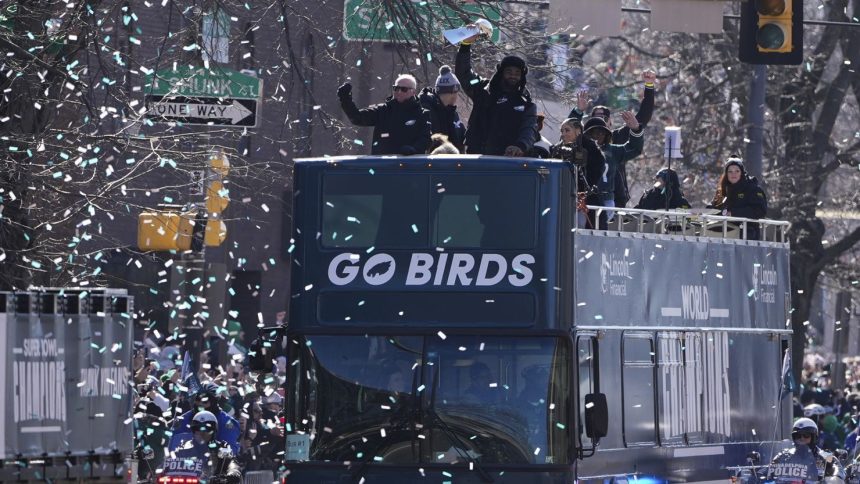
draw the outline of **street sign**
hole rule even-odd
[[[146,97],[146,118],[161,122],[179,122],[187,124],[204,124],[234,127],[256,127],[262,90],[262,80],[233,70],[217,68],[209,70],[202,68],[192,68],[188,66],[170,70],[159,71],[147,78],[147,86],[149,91]]]
[[[422,32],[430,32],[441,37],[443,30],[461,27],[465,24],[484,17],[496,26],[501,16],[499,4],[461,4],[460,8],[468,14],[468,20],[464,19],[461,14],[449,7],[439,5],[434,2],[411,0],[411,7],[415,12],[405,12],[399,7],[393,12],[390,3],[371,0],[344,0],[344,18],[343,35],[346,40],[355,41],[375,41],[397,43],[415,42]],[[500,42],[500,31],[496,28],[490,40],[495,43]],[[399,24],[405,16],[415,21],[405,25]]]

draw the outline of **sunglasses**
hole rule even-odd
[[[189,426],[192,431],[199,432],[215,432],[214,426],[210,423],[200,423],[192,422]]]
[[[805,438],[810,438],[810,439],[814,436],[810,433],[802,433],[798,432],[798,433],[791,434],[794,439]]]
[[[413,89],[413,88],[406,86],[395,86],[397,85],[393,86],[392,87],[395,92],[408,92]]]

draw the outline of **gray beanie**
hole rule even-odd
[[[452,71],[450,66],[444,65],[439,68],[439,75],[436,80],[435,87],[437,93],[455,93],[460,91],[461,86],[459,81]]]

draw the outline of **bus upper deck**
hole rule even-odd
[[[777,400],[781,359],[788,340],[788,251],[782,222],[762,222],[767,240],[749,241],[733,237],[729,219],[698,214],[618,210],[606,231],[577,227],[577,190],[569,166],[561,161],[468,156],[312,158],[296,161],[292,292],[287,342],[291,370],[287,392],[288,470],[300,483],[362,476],[366,482],[445,482],[453,472],[465,482],[560,482],[611,475],[650,474],[678,480],[722,479],[717,463],[744,462],[737,454],[765,441],[769,409],[785,406]],[[751,393],[741,389],[753,368],[770,381]],[[683,472],[704,454],[714,468],[696,475]]]
[[[296,238],[293,273],[291,327],[354,327],[358,325],[493,327],[566,330],[585,321],[573,315],[584,299],[592,299],[589,309],[598,307],[598,295],[618,296],[625,286],[660,289],[681,278],[681,271],[690,270],[683,289],[695,297],[721,298],[731,292],[738,317],[745,320],[755,313],[760,323],[783,329],[784,317],[773,312],[785,310],[788,255],[784,222],[762,221],[764,241],[747,241],[736,237],[741,233],[728,217],[690,213],[603,209],[618,213],[605,231],[576,227],[576,189],[567,164],[555,161],[467,156],[432,157],[324,158],[296,162]],[[673,317],[680,303],[667,301],[649,322]],[[607,283],[619,269],[626,271],[623,284]],[[700,312],[693,322],[711,321]],[[681,260],[696,260],[697,266],[676,263]],[[650,293],[646,299],[652,304],[659,295]],[[608,285],[595,295],[587,290]],[[723,312],[714,312],[718,326]],[[612,320],[610,314],[604,314],[603,324]]]

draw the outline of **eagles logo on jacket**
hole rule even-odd
[[[362,109],[357,108],[351,96],[340,99],[342,109],[353,124],[360,126],[374,126],[372,141],[371,154],[376,155],[412,155],[425,153],[430,143],[431,129],[429,112],[423,108],[416,97],[401,103],[390,97],[385,103],[373,105]]]
[[[527,67],[521,59],[513,56],[506,57],[497,67],[493,77],[488,80],[475,73],[471,67],[471,51],[469,45],[461,45],[456,58],[455,70],[463,90],[474,102],[466,133],[466,152],[470,154],[504,155],[507,146],[517,146],[525,153],[530,153],[537,136],[537,109],[531,98],[526,86]],[[505,92],[502,87],[502,72],[506,66],[516,66],[522,70],[522,78],[515,92]]]

